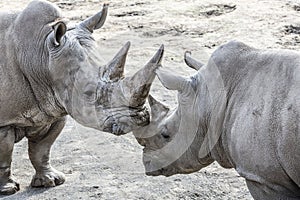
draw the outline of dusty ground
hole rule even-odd
[[[110,13],[104,28],[94,33],[101,48],[99,52],[107,62],[122,45],[129,40],[132,44],[127,63],[127,74],[131,74],[143,65],[163,42],[166,49],[163,65],[167,68],[183,75],[188,75],[194,73],[183,64],[183,54],[185,50],[191,50],[194,56],[205,61],[216,47],[232,39],[237,39],[258,48],[286,48],[300,50],[300,1],[252,0],[229,1],[221,0],[137,0],[131,1],[114,0],[110,1]],[[53,166],[65,173],[67,178],[66,182],[61,186],[48,189],[35,189],[28,187],[33,173],[27,154],[27,141],[24,140],[16,145],[13,160],[13,174],[19,181],[21,185],[21,191],[15,195],[7,197],[0,196],[4,199],[28,199],[32,200],[49,199],[210,199],[252,199],[243,181],[234,170],[224,170],[215,163],[199,172],[188,175],[178,175],[167,178],[163,177],[148,177],[144,175],[144,169],[141,161],[142,155],[142,149],[133,138],[132,134],[119,137],[85,128],[79,125],[70,118],[63,132],[53,147],[52,156]],[[77,22],[94,13],[100,9],[103,1],[95,0],[51,0],[62,8],[66,17]],[[174,107],[176,103],[175,93],[167,91],[156,81],[152,90],[154,96]],[[0,10],[19,10],[25,7],[29,0],[0,0]]]

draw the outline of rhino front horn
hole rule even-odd
[[[104,4],[102,10],[93,16],[92,16],[88,18],[82,22],[81,21],[80,26],[87,29],[92,33],[94,29],[95,30],[101,28],[104,24],[107,16],[108,10],[108,4]]]
[[[128,51],[130,47],[130,42],[127,42],[120,50],[110,62],[104,68],[100,68],[100,70],[105,70],[101,73],[100,71],[100,77],[107,81],[117,81],[124,76],[124,68]]]
[[[132,89],[131,90],[131,94],[130,105],[136,107],[141,106],[145,103],[146,99],[149,94],[151,86],[152,83],[156,75],[154,70],[158,69],[161,65],[161,61],[163,56],[164,51],[164,47],[162,44],[159,49],[149,62],[141,69],[137,72],[131,77],[127,80],[126,81],[126,85],[131,85]]]

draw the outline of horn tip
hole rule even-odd
[[[107,3],[104,3],[101,11],[99,12],[104,13],[102,12],[107,13],[109,5],[108,1]]]
[[[185,50],[185,54],[191,55],[192,54],[191,51],[187,50],[186,52]]]
[[[162,44],[159,49],[158,52],[161,54],[165,53],[164,52],[164,44]]]
[[[160,48],[158,49],[162,51],[164,50],[164,44],[161,44]]]
[[[131,46],[131,42],[129,41],[127,41],[125,45],[125,47],[129,48]]]
[[[162,44],[159,49],[156,55],[157,55],[158,59],[157,58],[156,63],[159,63],[157,64],[161,63],[162,58],[164,53],[164,44]]]

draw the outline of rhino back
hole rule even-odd
[[[257,50],[238,42],[231,42],[216,51],[214,60],[224,77],[225,86],[228,92],[228,103],[222,138],[226,147],[227,152],[231,158],[238,172],[247,179],[266,184],[270,187],[279,187],[279,190],[286,192],[287,190],[299,193],[300,181],[300,145],[298,145],[300,140],[300,134],[299,130],[300,120],[300,54],[296,52],[290,51]]]

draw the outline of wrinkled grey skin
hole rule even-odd
[[[191,78],[184,78],[158,69],[157,74],[160,80],[165,87],[172,90],[178,90],[178,106],[174,111],[170,111],[167,107],[150,97],[149,102],[151,106],[151,120],[149,125],[133,132],[139,143],[145,147],[143,157],[145,167],[147,175],[163,175],[168,176],[180,173],[191,173],[199,170],[215,161],[225,168],[235,168],[240,175],[245,178],[248,187],[254,199],[300,199],[300,96],[300,53],[286,50],[257,50],[235,40],[220,47],[214,52],[205,66],[201,68],[203,64],[191,58],[189,54],[186,54],[186,63],[196,69],[202,68]],[[220,80],[224,87],[220,88]]]
[[[95,51],[96,43],[92,36],[92,32],[104,24],[107,13],[107,4],[103,7],[102,11],[73,27],[67,27],[58,8],[49,2],[43,1],[33,1],[21,13],[0,13],[0,20],[0,98],[0,194],[12,194],[19,190],[19,184],[14,181],[11,175],[11,165],[14,143],[19,141],[24,137],[28,138],[30,159],[36,172],[31,184],[35,187],[49,187],[61,184],[65,181],[64,174],[51,167],[49,159],[50,148],[65,125],[65,117],[68,113],[78,122],[85,126],[112,133],[118,135],[127,133],[134,129],[149,123],[149,115],[144,106],[152,82],[155,76],[154,70],[159,67],[163,52],[163,45],[146,66],[138,71],[131,77],[124,77],[123,74],[126,57],[130,44],[126,43],[125,45],[110,63],[103,67],[99,66],[99,57]]]

